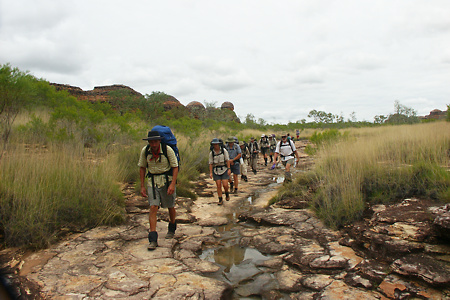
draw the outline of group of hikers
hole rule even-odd
[[[258,143],[253,136],[249,142],[241,142],[235,137],[229,137],[223,142],[220,138],[215,138],[210,142],[209,161],[210,178],[216,182],[219,205],[223,205],[223,189],[225,193],[225,200],[230,201],[230,193],[238,194],[239,186],[239,174],[244,181],[248,181],[247,164],[251,167],[252,172],[257,175],[257,161],[260,153],[264,160],[264,165],[268,167],[269,159],[272,164],[271,169],[275,169],[279,159],[285,168],[285,182],[292,181],[290,169],[299,158],[295,145],[289,134],[283,134],[278,143],[274,134],[268,135],[263,134]],[[163,138],[161,131],[152,129],[144,139],[149,143],[141,150],[138,164],[140,172],[140,192],[143,197],[147,197],[150,206],[149,221],[150,229],[148,233],[148,250],[154,250],[158,245],[158,234],[156,230],[157,220],[157,213],[160,207],[168,209],[169,213],[168,231],[165,238],[169,239],[173,238],[176,230],[176,212],[175,208],[176,190],[176,183],[179,167],[178,149],[161,142]]]

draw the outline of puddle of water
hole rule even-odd
[[[224,267],[223,271],[227,275],[232,274],[237,272],[241,272],[241,268],[238,267],[243,263],[247,266],[250,262],[254,264],[270,259],[270,256],[266,256],[261,253],[257,250],[252,248],[245,248],[241,247],[237,244],[233,245],[227,246],[215,249],[207,249],[198,257],[204,260],[216,263]]]

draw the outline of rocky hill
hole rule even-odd
[[[223,102],[220,108],[207,108],[201,103],[197,101],[193,101],[185,106],[173,96],[168,95],[167,99],[163,104],[164,110],[167,111],[178,109],[185,109],[187,113],[189,113],[191,117],[202,120],[203,119],[212,117],[224,121],[235,121],[240,123],[240,120],[234,112],[234,105],[230,102]],[[138,98],[145,98],[142,94],[127,86],[123,85],[118,85],[100,86],[96,87],[92,90],[85,91],[78,87],[65,84],[49,83],[59,91],[64,90],[68,92],[79,100],[94,102],[109,102],[111,92],[124,90],[129,94]]]

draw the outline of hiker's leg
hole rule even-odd
[[[235,190],[239,189],[238,188],[238,174],[233,174],[234,182],[235,183],[234,186]]]
[[[286,172],[290,172],[290,164],[288,163],[286,163],[285,170]]]
[[[229,190],[228,180],[222,180],[222,184],[225,191],[226,192],[230,191]]]
[[[169,214],[170,223],[175,223],[176,219],[176,211],[175,207],[170,207],[172,208],[168,208]]]
[[[222,180],[217,180],[214,182],[216,182],[218,197],[222,197]],[[227,184],[227,189],[228,187],[228,182]]]
[[[152,205],[150,208],[149,219],[150,230],[151,232],[156,231],[157,218],[157,214],[159,207],[159,206]]]

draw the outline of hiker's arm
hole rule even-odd
[[[140,182],[141,186],[140,193],[141,191],[141,196],[146,197],[147,197],[147,193],[145,183],[145,176],[146,168],[144,167],[140,167]]]
[[[213,165],[211,164],[209,164],[210,176],[211,180],[213,177]]]
[[[178,167],[173,167],[172,170],[173,170],[172,181],[168,188],[167,193],[168,195],[172,195],[175,191],[176,183],[178,172],[179,171]]]
[[[227,166],[228,170],[227,171],[228,175],[231,175],[231,161],[233,160],[228,160],[227,162]]]

